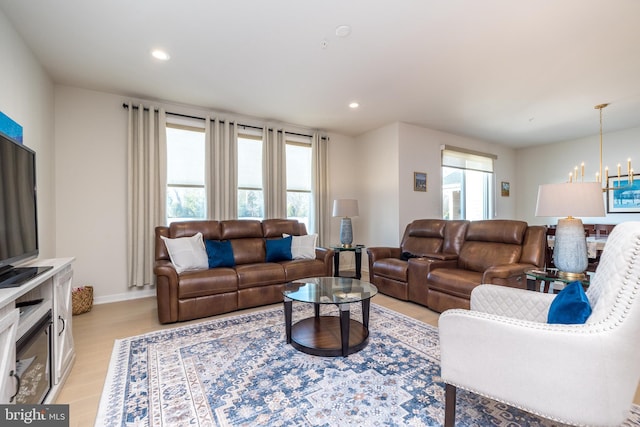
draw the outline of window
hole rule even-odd
[[[238,219],[262,219],[264,216],[264,198],[262,178],[262,141],[261,136],[243,134],[238,136],[237,146],[238,178]]]
[[[175,221],[184,220],[204,219],[206,215],[205,172],[205,136],[204,129],[179,125],[167,124],[166,131],[167,153],[167,224]]]
[[[498,157],[491,154],[480,153],[448,146],[445,146],[442,152],[442,190],[443,210],[442,215],[443,219],[457,219],[476,220],[492,218],[494,213],[494,192],[493,161]]]
[[[287,202],[287,218],[296,219],[300,222],[304,223],[309,231],[309,225],[312,196],[311,189],[312,181],[311,177],[312,169],[311,161],[312,157],[311,142],[288,141],[286,144],[286,162]]]

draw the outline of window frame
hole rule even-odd
[[[462,148],[444,145],[441,149],[441,174],[442,178],[441,185],[441,214],[444,219],[445,213],[445,194],[449,194],[445,190],[445,169],[456,169],[461,171],[460,190],[461,194],[460,201],[460,219],[468,219],[468,204],[466,187],[468,178],[467,176],[468,172],[473,172],[482,173],[484,178],[482,183],[483,193],[482,219],[490,219],[495,217],[496,205],[495,159],[497,160],[497,155],[470,150]]]
[[[204,172],[205,176],[201,185],[197,184],[170,184],[168,176],[169,160],[168,158],[165,168],[166,168],[167,176],[167,180],[165,184],[167,195],[164,202],[166,206],[170,200],[168,195],[171,188],[201,189],[204,194],[204,213],[202,217],[195,217],[189,219],[198,220],[207,218],[207,205],[206,182],[206,163],[204,166],[205,170]],[[206,144],[205,133],[205,129],[203,125],[199,126],[199,120],[189,120],[188,123],[184,119],[169,117],[168,115],[165,125],[165,134],[167,128],[182,130],[186,131],[202,133],[204,144]],[[167,224],[184,219],[182,218],[175,218],[169,217],[169,210],[167,205],[166,217],[165,220]],[[165,144],[169,145],[169,139],[167,135]],[[206,154],[206,146],[205,151]]]

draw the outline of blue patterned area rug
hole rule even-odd
[[[444,386],[439,377],[438,329],[372,303],[370,317],[370,339],[366,348],[348,357],[324,358],[301,353],[285,343],[284,313],[280,307],[161,331],[116,341],[96,420],[96,426],[427,426],[441,426],[444,418]],[[557,424],[474,394],[458,390],[457,426],[553,426]],[[294,303],[294,321],[314,315],[312,306]],[[635,405],[626,426],[640,426],[640,412]],[[359,310],[352,310],[352,317],[361,319]],[[329,314],[333,307],[323,307],[322,315]]]

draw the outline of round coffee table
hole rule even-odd
[[[370,299],[379,292],[375,286],[367,282],[351,278],[329,277],[303,279],[287,284],[283,290],[286,333],[287,342],[300,351],[317,356],[341,356],[345,357],[362,349],[367,345],[369,334],[368,326],[369,318]],[[292,325],[292,301],[314,304],[315,316],[301,320]],[[320,316],[320,308],[321,304],[334,304],[338,306],[340,311],[340,316]],[[350,318],[350,304],[360,302],[362,306],[362,323]]]

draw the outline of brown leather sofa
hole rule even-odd
[[[265,221],[249,220],[239,220],[217,221],[213,220],[178,222],[172,223],[169,227],[161,226],[155,228],[155,266],[158,315],[160,323],[167,323],[195,319],[252,307],[281,302],[284,285],[289,282],[307,277],[332,276],[333,249],[315,248],[316,259],[298,259],[275,262],[266,262],[265,239],[282,238],[283,233],[295,236],[307,235],[305,225],[295,220],[270,219]],[[205,240],[230,240],[236,266],[177,273],[171,261],[165,244],[161,237],[173,238],[194,236],[197,232],[201,232]]]
[[[525,270],[533,267],[543,268],[545,260],[546,231],[544,226],[528,226],[526,222],[510,220],[458,221],[434,220],[416,220],[407,226],[399,248],[368,247],[370,281],[377,286],[380,292],[401,299],[416,302],[439,312],[452,308],[468,308],[471,290],[483,282],[522,288],[526,288]]]

